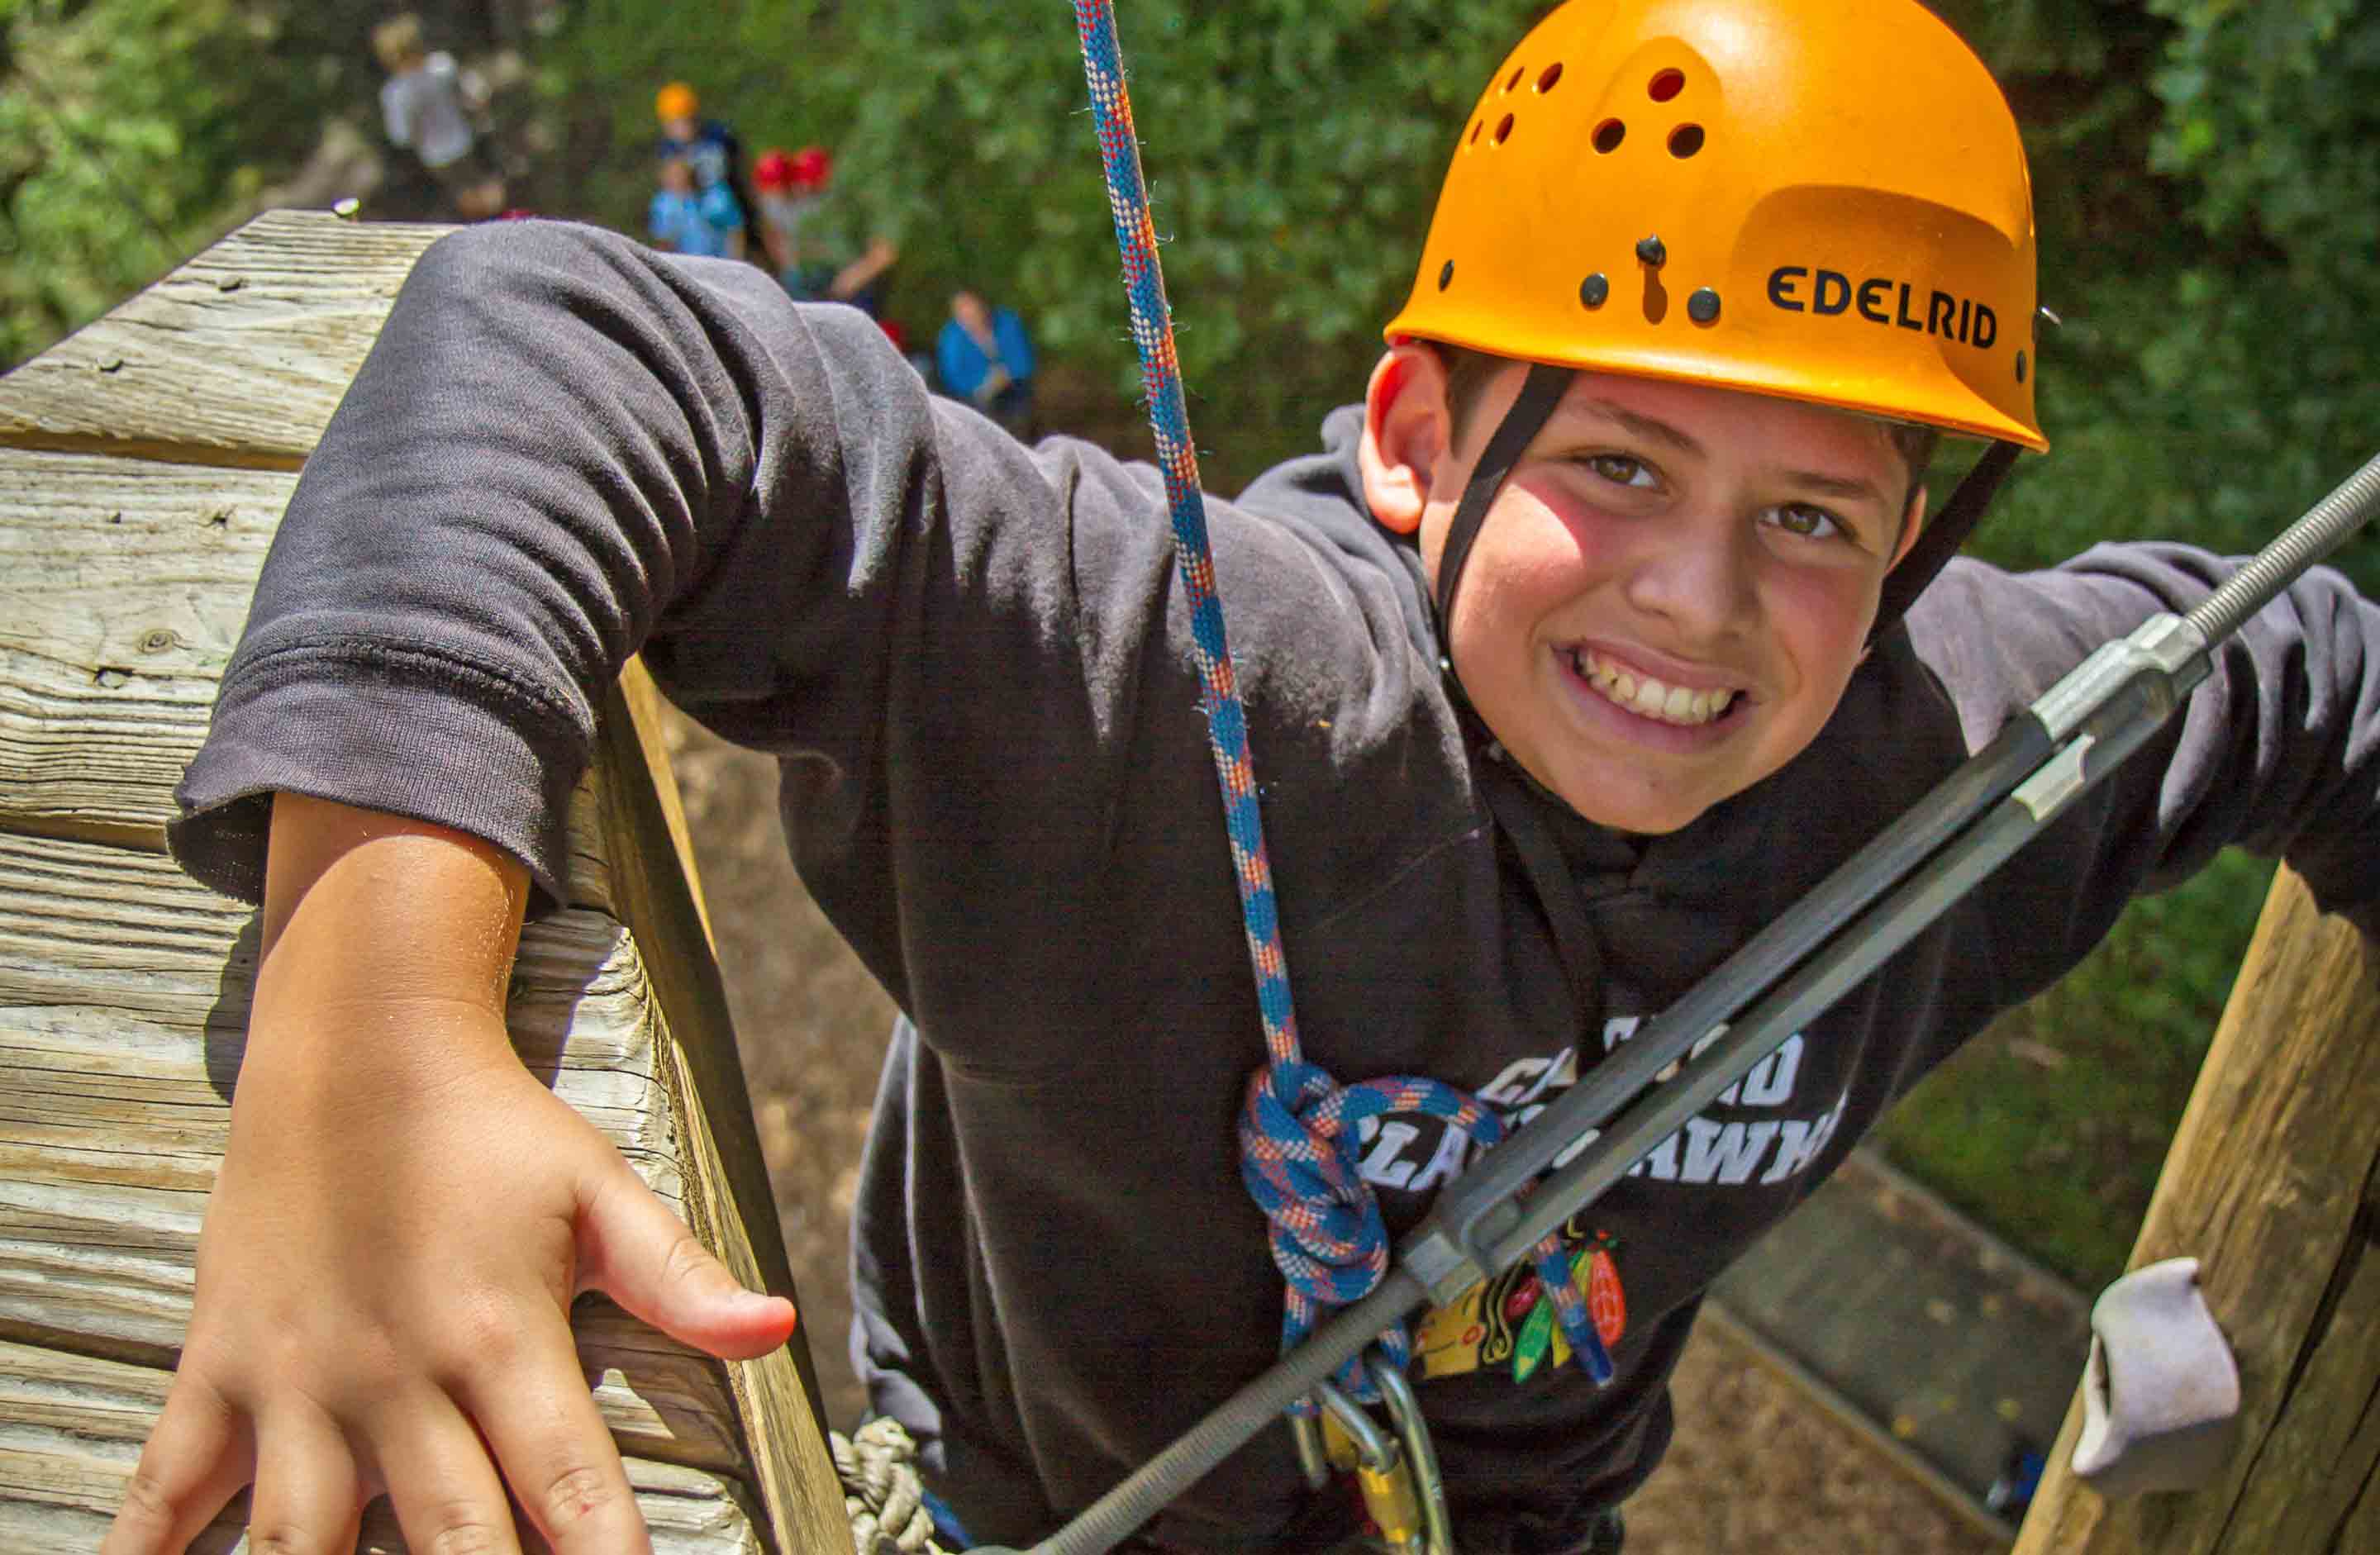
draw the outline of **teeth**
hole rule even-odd
[[[1639,714],[1674,724],[1692,726],[1708,723],[1729,709],[1737,694],[1732,689],[1695,690],[1667,685],[1604,664],[1590,653],[1581,650],[1573,655],[1573,664],[1580,674],[1612,701]]]

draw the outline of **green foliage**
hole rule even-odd
[[[2046,1265],[2090,1290],[2120,1275],[2273,874],[2271,863],[2233,851],[2180,891],[2140,900],[2089,961],[2050,991],[2004,1020],[1924,1082],[1888,1117],[1878,1135],[1894,1160]]]
[[[1451,12],[1436,0],[1253,0],[1226,8],[1160,0],[1122,7],[1122,35],[1184,371],[1211,483],[1227,489],[1287,453],[1309,448],[1322,410],[1359,395],[1385,321],[1410,285],[1422,231],[1461,118],[1500,53],[1539,6],[1503,0]],[[916,334],[938,325],[948,291],[965,284],[1018,307],[1049,356],[1109,386],[1121,407],[1138,393],[1113,237],[1069,11],[982,0],[862,8],[798,0],[723,6],[699,35],[659,30],[644,0],[600,0],[577,12],[554,57],[557,75],[615,103],[615,176],[601,208],[631,231],[648,188],[651,92],[663,80],[684,78],[736,127],[749,151],[818,141],[836,151],[838,187],[904,246],[892,307]]]
[[[2097,538],[2168,537],[2239,553],[2260,544],[2375,452],[2380,385],[2360,341],[2380,303],[2380,6],[2368,1],[2034,0],[2016,6],[1946,5],[1995,66],[2027,127],[2042,237],[2044,300],[2066,319],[2044,339],[2043,416],[2057,452],[2022,468],[1977,549],[2011,565],[2044,565]],[[2356,540],[2337,560],[2369,591],[2380,586],[2380,539]]]
[[[310,145],[324,112],[354,88],[317,30],[357,6],[274,6],[258,0],[0,0],[0,367],[24,357],[103,311],[215,237],[231,212]]]

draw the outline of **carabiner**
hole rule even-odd
[[[1374,1350],[1366,1358],[1367,1372],[1380,1393],[1403,1450],[1404,1462],[1421,1512],[1423,1555],[1452,1555],[1451,1520],[1441,1473],[1429,1433],[1412,1384],[1402,1371]]]

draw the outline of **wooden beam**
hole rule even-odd
[[[2302,882],[2285,868],[2277,877],[2143,1222],[2131,1267],[2184,1255],[2200,1258],[2202,1287],[2240,1364],[2243,1397],[2239,1447],[2222,1478],[2200,1490],[2106,1503],[2067,1469],[2082,1416],[2077,1392],[2014,1555],[2306,1555],[2380,1549],[2380,952],[2346,921],[2319,914]]]
[[[261,214],[107,315],[0,378],[0,446],[94,452],[226,468],[296,470],[310,451],[381,328],[398,288],[423,249],[450,228],[435,225],[346,222],[326,213],[288,211]]]

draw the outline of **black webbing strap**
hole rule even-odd
[[[1519,395],[1479,457],[1451,521],[1438,571],[1437,598],[1441,652],[1451,659],[1452,610],[1461,573],[1490,504],[1515,463],[1558,404],[1574,374],[1574,369],[1533,363]]]
[[[1928,521],[1914,545],[1885,579],[1876,617],[1867,638],[1872,645],[1896,624],[1980,523],[1997,490],[2022,450],[2018,443],[2003,441],[1996,442],[1975,463],[1937,516]]]

